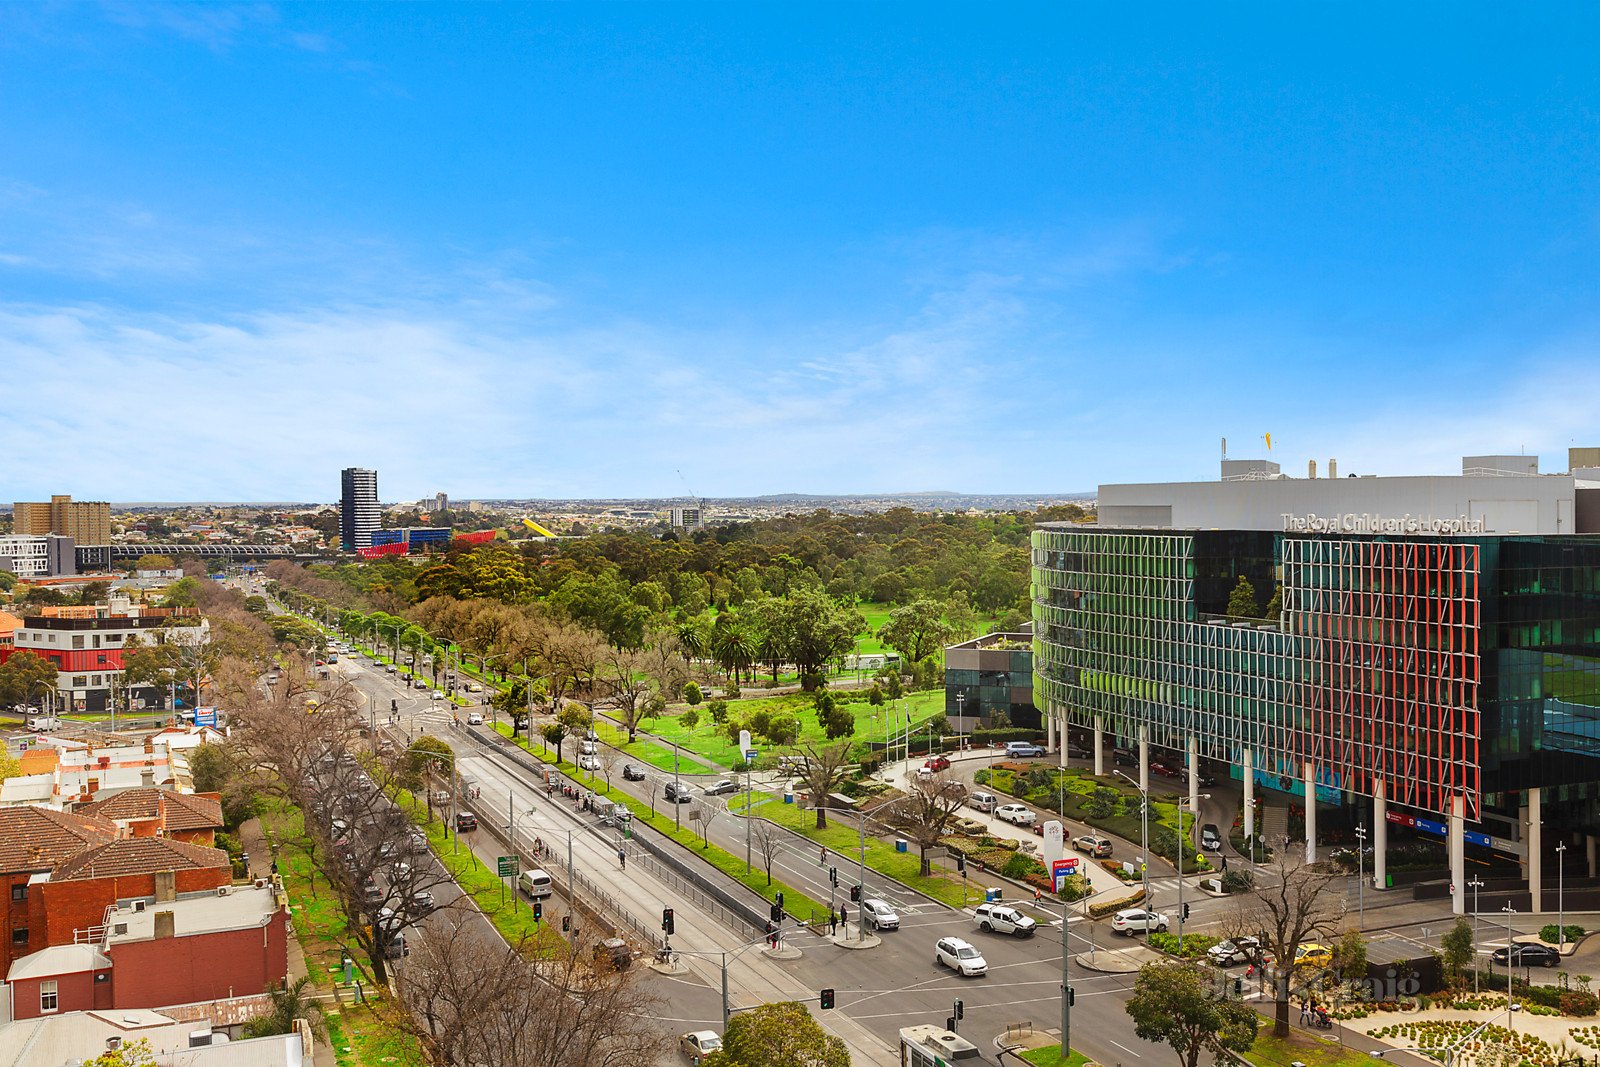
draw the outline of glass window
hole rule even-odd
[[[84,638],[82,635],[74,635],[72,639],[72,647],[75,649],[82,649],[85,647]]]
[[[25,927],[13,928],[12,939],[12,946],[26,946],[29,939],[29,930]]]
[[[11,888],[11,900],[14,902],[22,902],[27,900],[28,886],[25,882],[21,884],[14,884]]]
[[[87,676],[73,676],[72,685],[79,688],[87,686]]]
[[[58,1010],[57,980],[47,980],[40,983],[40,1012],[54,1012]]]

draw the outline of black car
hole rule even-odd
[[[1222,837],[1216,824],[1208,823],[1202,827],[1200,834],[1201,848],[1206,851],[1219,852],[1222,848]]]
[[[1113,761],[1116,766],[1133,767],[1138,766],[1138,754],[1135,750],[1116,748],[1113,752]]]
[[[632,781],[644,781],[646,776],[644,769],[636,764],[628,763],[622,767],[622,773],[625,780]]]
[[[455,817],[455,823],[457,832],[463,832],[476,830],[478,825],[475,814],[471,812],[458,812]]]
[[[693,801],[688,784],[676,782],[666,782],[664,789],[665,799],[670,802],[681,803],[688,803]]]
[[[1491,958],[1493,963],[1504,966],[1509,962],[1513,965],[1524,967],[1540,966],[1548,968],[1553,968],[1559,965],[1559,955],[1556,949],[1542,944],[1517,943],[1507,948],[1503,947],[1492,951]]]

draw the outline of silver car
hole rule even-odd
[[[888,902],[879,898],[868,898],[861,903],[861,911],[864,922],[875,930],[897,930],[901,924],[898,914]]]

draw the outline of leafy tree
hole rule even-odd
[[[727,699],[713,699],[708,704],[708,711],[713,722],[720,726],[727,720],[729,709]]]
[[[810,795],[816,814],[816,829],[827,828],[827,809],[823,801],[843,782],[848,770],[847,762],[850,745],[848,741],[835,741],[824,744],[808,744],[797,747],[796,753],[804,757],[804,763],[797,776]]]
[[[1228,616],[1240,618],[1255,618],[1260,616],[1256,592],[1253,585],[1246,576],[1241,575],[1229,596],[1226,612]]]
[[[54,692],[58,678],[58,672],[52,663],[32,651],[24,650],[13,653],[0,667],[0,702],[9,704],[24,703]]]
[[[1251,1005],[1219,995],[1199,967],[1185,963],[1148,964],[1141,969],[1126,1009],[1135,1024],[1135,1035],[1147,1041],[1166,1043],[1176,1052],[1182,1067],[1196,1067],[1202,1053],[1211,1052],[1220,1064],[1231,1059],[1230,1053],[1244,1053],[1254,1046],[1260,1019]]]
[[[764,601],[763,622],[768,631],[775,635],[784,659],[793,662],[802,676],[821,673],[826,664],[848,653],[854,646],[855,638],[865,625],[863,618],[857,610],[842,606],[820,588],[803,588],[792,591],[784,598]]]
[[[142,555],[136,559],[133,565],[135,570],[169,570],[176,569],[177,563],[169,556],[161,554],[146,554]]]
[[[1457,980],[1469,964],[1473,962],[1475,954],[1475,945],[1471,923],[1459,918],[1441,941],[1442,959],[1447,977],[1452,981]]]
[[[1262,616],[1266,620],[1275,622],[1280,618],[1282,611],[1282,588],[1279,584],[1275,588],[1272,596],[1268,602]]]
[[[762,1005],[733,1017],[724,1035],[722,1048],[703,1060],[704,1067],[849,1067],[851,1059],[843,1040],[826,1032],[805,1007],[797,1002],[782,1002]]]
[[[544,741],[555,748],[557,756],[557,763],[561,762],[562,756],[562,747],[564,740],[568,735],[568,727],[562,722],[558,720],[543,724],[540,728],[540,734]]]
[[[15,587],[19,580],[17,575],[9,571],[4,570],[0,570],[0,591],[11,592]]]
[[[691,708],[681,714],[680,719],[680,723],[685,731],[691,735],[695,729],[699,725],[700,717],[699,712]]]
[[[886,696],[892,700],[898,700],[904,697],[904,689],[899,665],[890,665],[886,670]]]
[[[0,756],[0,781],[14,777],[21,773],[21,767],[20,760],[8,752],[2,752]]]
[[[422,735],[408,746],[399,779],[401,785],[408,790],[416,791],[422,787],[424,776],[430,768],[448,771],[454,760],[454,752],[449,744],[430,735]]]
[[[1106,819],[1113,816],[1121,800],[1121,794],[1113,788],[1098,785],[1089,795],[1087,799],[1088,814],[1093,818],[1100,819]]]
[[[168,587],[160,602],[162,607],[175,608],[191,608],[197,606],[199,581],[192,577],[183,577]]]
[[[875,681],[869,690],[867,696],[869,704],[874,707],[879,707],[883,705],[885,701],[885,696],[883,688],[879,683]]]
[[[142,1038],[121,1043],[118,1048],[108,1050],[91,1059],[84,1061],[83,1067],[155,1067],[157,1062],[148,1039]]]
[[[1360,981],[1366,978],[1368,953],[1366,941],[1359,931],[1352,930],[1343,934],[1333,946],[1332,952],[1334,968],[1344,980]]]
[[[853,735],[856,730],[856,720],[854,714],[845,706],[830,705],[827,710],[819,713],[819,720],[828,739],[835,740]]]
[[[703,694],[698,684],[693,681],[689,681],[684,685],[683,692],[683,698],[685,702],[692,707],[699,705],[703,699]]]
[[[507,716],[512,724],[511,737],[518,737],[519,724],[523,722],[528,713],[530,705],[530,682],[526,677],[516,676],[511,679],[504,689],[497,690],[490,697],[489,703],[496,712]]]
[[[893,609],[888,620],[878,631],[879,638],[890,647],[900,652],[910,662],[918,662],[949,644],[953,631],[945,621],[945,605],[930,598],[918,598],[909,604]]]

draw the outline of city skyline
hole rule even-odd
[[[1450,472],[1463,453],[1529,451],[1556,470],[1567,446],[1592,440],[1596,271],[1591,112],[1599,103],[1588,13],[1386,11],[1381,31],[1357,15],[1255,8],[1123,22],[1115,15],[1030,8],[970,22],[960,8],[834,7],[820,20],[799,11],[705,7],[394,9],[341,6],[8,6],[0,12],[6,118],[0,126],[0,359],[27,388],[0,418],[18,453],[8,496],[37,499],[68,479],[79,498],[125,500],[328,499],[331,472],[355,463],[385,470],[394,497],[652,498],[913,492],[1080,492],[1100,483],[1211,476],[1222,437],[1236,456],[1272,456],[1292,475],[1334,456],[1347,472]]]

